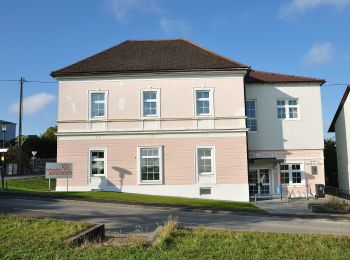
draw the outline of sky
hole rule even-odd
[[[323,119],[325,133],[329,126],[345,89],[345,84],[350,82],[350,0],[272,0],[266,1],[254,0],[84,0],[0,0],[0,119],[18,123],[19,78],[23,77],[28,81],[41,81],[24,83],[24,107],[23,134],[39,134],[44,132],[47,128],[56,124],[57,116],[57,82],[49,76],[50,72],[73,63],[129,39],[160,39],[187,38],[205,47],[244,64],[250,65],[253,69],[322,78],[328,82],[322,88]],[[326,137],[333,136],[326,133]]]

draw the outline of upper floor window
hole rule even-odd
[[[256,100],[246,100],[245,104],[246,106],[246,111],[247,119],[246,121],[247,127],[249,130],[250,131],[257,131],[257,119],[256,104]]]
[[[143,107],[142,111],[143,117],[154,117],[159,116],[159,95],[157,90],[148,91],[144,90],[143,92],[142,90],[142,107]]]
[[[91,109],[90,113],[90,117],[93,118],[102,118],[106,117],[106,92],[91,92],[90,95],[90,109]]]
[[[297,99],[287,99],[283,100],[277,100],[277,118],[280,119],[298,119],[299,117],[299,103]]]
[[[196,96],[195,104],[196,106],[196,115],[199,116],[208,116],[212,115],[212,91],[210,90],[205,89],[201,90],[196,90],[195,94]]]

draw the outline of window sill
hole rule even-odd
[[[297,183],[299,184],[282,184],[282,186],[287,187],[302,187],[306,186],[302,183]]]
[[[139,181],[139,183],[137,184],[142,185],[163,185],[163,182],[161,181]]]

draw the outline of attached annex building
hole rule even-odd
[[[341,192],[350,194],[350,147],[350,102],[348,97],[350,92],[350,84],[346,89],[328,131],[331,132],[335,132],[336,138],[337,163],[338,169],[338,185]]]
[[[254,196],[269,196],[281,190],[294,196],[305,196],[307,192],[314,192],[314,183],[324,183],[323,150],[323,138],[320,87],[325,80],[319,79],[256,71],[248,66],[222,56],[184,39],[174,40],[127,41],[74,64],[51,73],[59,82],[58,137],[58,162],[73,162],[73,178],[69,180],[69,190],[76,191],[99,190],[226,200],[245,201]],[[65,190],[65,181],[57,180],[57,190]]]

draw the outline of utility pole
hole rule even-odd
[[[21,160],[22,154],[21,148],[22,140],[22,124],[23,106],[23,82],[25,81],[23,77],[21,77],[20,80],[20,91],[19,110],[19,126],[18,145],[18,166],[17,173],[20,174],[22,173],[22,164]]]

